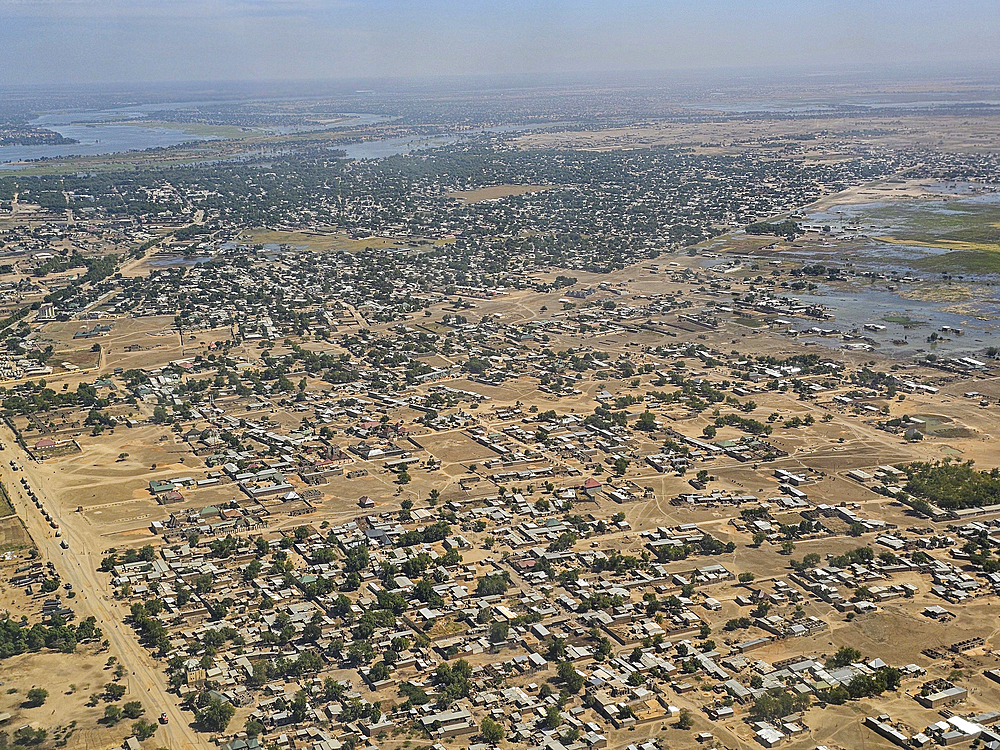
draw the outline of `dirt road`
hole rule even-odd
[[[190,726],[190,715],[178,709],[176,697],[168,694],[162,669],[139,643],[135,634],[123,620],[129,609],[113,599],[107,575],[97,570],[108,542],[88,529],[82,515],[62,505],[45,491],[45,466],[34,463],[17,444],[10,429],[3,425],[0,429],[0,440],[6,447],[0,455],[0,478],[8,489],[15,508],[38,547],[43,560],[52,561],[62,581],[71,583],[78,596],[70,601],[79,619],[93,614],[110,644],[111,651],[126,668],[127,700],[140,700],[153,720],[165,711],[170,723],[160,726],[148,744],[173,750],[191,750],[210,747],[207,737],[202,738]],[[57,539],[54,531],[45,521],[41,513],[27,497],[19,481],[24,475],[44,507],[59,525],[62,537]],[[22,469],[15,472],[9,464],[12,460]],[[60,547],[60,540],[65,540],[70,549]]]

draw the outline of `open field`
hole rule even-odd
[[[466,204],[471,204],[500,199],[506,197],[542,192],[554,188],[550,185],[503,185],[485,188],[468,191],[458,191],[449,193],[449,197],[455,198]]]
[[[935,256],[931,256],[915,261],[915,265],[920,269],[932,272],[949,273],[1000,274],[1000,252],[994,249],[980,249],[978,250],[962,250]]]
[[[106,656],[96,653],[91,649],[82,650],[70,655],[54,653],[28,654],[17,656],[0,663],[0,711],[12,713],[12,717],[7,723],[7,731],[26,725],[46,728],[51,740],[56,740],[71,750],[91,750],[117,746],[130,732],[131,721],[125,720],[113,728],[101,721],[106,703],[102,701],[93,707],[86,705],[91,695],[102,692],[105,684],[111,681],[111,671],[104,668]],[[25,693],[35,686],[47,688],[50,696],[42,706],[35,708],[25,706]],[[142,699],[146,693],[140,684],[129,684],[124,701]],[[147,719],[153,711],[156,707],[149,704],[146,708]]]
[[[209,123],[189,123],[147,119],[137,120],[130,120],[121,121],[123,125],[132,125],[145,127],[164,128],[179,130],[186,134],[194,136],[207,136],[231,139],[236,139],[256,133],[253,129]]]
[[[553,147],[601,150],[635,149],[659,146],[681,146],[693,148],[697,154],[734,154],[747,147],[765,145],[777,153],[789,149],[798,158],[825,162],[842,157],[844,145],[907,147],[918,145],[958,152],[998,149],[1000,127],[993,117],[973,118],[943,116],[907,118],[905,125],[896,118],[865,116],[860,118],[799,118],[785,121],[764,119],[731,120],[720,122],[667,122],[590,130],[568,130],[551,133],[530,133],[517,137],[517,143],[523,148],[548,148]]]

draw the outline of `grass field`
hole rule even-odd
[[[1000,250],[957,250],[945,254],[923,258],[913,261],[913,265],[922,270],[941,272],[989,274],[1000,273]]]
[[[943,254],[920,258],[909,261],[914,268],[930,272],[991,274],[1000,272],[1000,205],[993,203],[977,203],[969,201],[951,200],[883,206],[865,213],[861,217],[890,222],[896,226],[892,231],[874,239],[889,244],[933,248],[951,251]]]
[[[997,245],[1000,241],[1000,204],[975,202],[957,199],[946,201],[918,201],[907,203],[895,203],[862,211],[859,216],[862,220],[868,218],[889,223],[899,227],[899,231],[893,230],[892,234],[905,240],[920,239],[942,240],[964,243]]]
[[[902,325],[904,328],[908,328],[926,325],[926,321],[913,319],[906,315],[900,314],[893,314],[889,315],[883,316],[883,321],[890,323]]]
[[[212,136],[222,138],[240,138],[259,133],[258,131],[248,131],[238,126],[222,125],[203,123],[189,123],[154,120],[126,120],[119,123],[123,125],[133,125],[145,127],[179,130],[186,134],[194,136]]]

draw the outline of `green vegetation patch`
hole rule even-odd
[[[772,235],[784,237],[788,239],[792,239],[800,232],[798,224],[790,219],[779,223],[757,222],[748,225],[745,229],[746,233],[752,235]]]
[[[940,255],[930,256],[912,261],[913,266],[922,270],[953,273],[970,273],[985,274],[1000,273],[1000,252],[992,250],[957,250]]]
[[[972,461],[958,463],[947,461],[940,462],[916,462],[899,467],[907,474],[908,480],[904,488],[907,493],[946,510],[954,510],[1000,504],[1000,469],[995,468],[989,472],[974,470]]]
[[[915,414],[916,417],[923,420],[925,424],[923,430],[927,434],[935,437],[948,438],[954,438],[969,437],[973,436],[975,432],[961,425],[955,424],[954,420],[943,415],[925,414]]]
[[[100,638],[102,633],[94,617],[90,617],[75,625],[68,625],[61,621],[50,626],[36,624],[30,627],[18,621],[7,619],[0,622],[0,659],[4,659],[27,652],[36,652],[47,649],[70,653],[75,650],[78,642]]]
[[[926,325],[928,321],[914,319],[904,314],[891,314],[882,317],[883,321],[890,323],[902,325],[905,328],[909,328]]]
[[[901,230],[896,234],[902,239],[932,239],[957,242],[1000,244],[1000,204],[990,203],[978,203],[960,200],[950,200],[943,203],[939,201],[921,201],[880,206],[863,212],[863,218],[875,218],[898,225]]]

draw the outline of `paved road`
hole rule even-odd
[[[45,475],[52,472],[43,465],[34,463],[16,443],[12,432],[4,424],[0,429],[0,439],[6,447],[0,454],[0,478],[8,489],[14,506],[40,550],[43,560],[52,561],[62,581],[71,583],[78,596],[69,601],[80,619],[93,614],[110,644],[111,651],[126,668],[127,700],[141,700],[149,719],[154,722],[162,711],[168,715],[169,724],[160,726],[148,745],[175,750],[192,750],[211,747],[208,740],[199,736],[189,725],[191,716],[177,708],[177,698],[167,693],[163,670],[139,643],[134,632],[122,621],[129,609],[122,603],[114,601],[108,576],[97,571],[108,541],[90,532],[82,515],[75,513],[75,508],[60,506],[44,488]],[[26,478],[45,509],[60,526],[62,537],[69,545],[69,550],[63,550],[41,513],[27,497],[20,482],[22,475]],[[10,467],[11,459],[22,468],[16,473]]]

